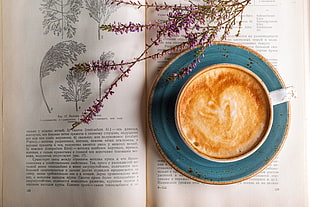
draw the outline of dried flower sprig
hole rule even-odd
[[[100,110],[103,106],[103,101],[114,93],[114,88],[117,87],[118,83],[128,76],[131,70],[136,63],[149,59],[157,59],[170,53],[187,49],[191,49],[198,46],[200,47],[190,64],[180,69],[177,73],[173,73],[167,80],[176,80],[182,78],[193,70],[199,62],[204,53],[205,49],[209,47],[216,38],[224,40],[237,22],[237,17],[242,15],[242,13],[251,0],[201,0],[202,4],[197,4],[190,1],[188,5],[169,5],[166,3],[160,4],[147,2],[143,4],[136,2],[120,0],[110,0],[107,4],[127,5],[134,6],[138,8],[142,8],[153,9],[158,12],[166,9],[167,15],[165,20],[157,20],[145,24],[130,22],[126,24],[120,23],[115,23],[101,26],[100,29],[117,34],[123,34],[131,32],[140,32],[146,30],[156,30],[156,36],[150,39],[146,46],[145,50],[136,58],[131,61],[122,61],[118,64],[113,61],[93,61],[86,63],[76,64],[71,70],[94,72],[104,70],[120,70],[120,75],[105,92],[103,97],[95,101],[93,105],[86,110],[81,117],[80,121],[73,124],[72,129],[82,123],[89,123]],[[154,46],[158,46],[166,37],[179,36],[184,37],[184,41],[169,48],[153,54],[149,54],[149,50]],[[239,34],[242,20],[240,17],[239,21],[237,35]]]

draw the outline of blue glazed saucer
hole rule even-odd
[[[223,163],[205,159],[193,152],[184,142],[178,132],[175,120],[175,106],[177,97],[180,90],[189,78],[199,71],[211,65],[223,63],[227,63],[236,64],[247,68],[253,72],[263,80],[269,91],[280,89],[285,87],[284,82],[271,64],[266,59],[256,52],[249,48],[229,42],[216,42],[204,51],[204,57],[200,59],[200,62],[191,74],[182,79],[175,81],[167,81],[167,79],[172,73],[176,73],[181,68],[188,65],[193,61],[195,53],[199,48],[183,52],[169,63],[160,73],[154,83],[149,100],[149,124],[156,146],[163,157],[172,167],[182,174],[192,179],[203,183],[214,184],[229,184],[242,181],[254,176],[263,170],[272,162],[279,152],[286,138],[290,119],[290,107],[289,103],[284,103],[274,106],[274,118],[272,127],[269,135],[262,146],[250,156],[238,161]]]

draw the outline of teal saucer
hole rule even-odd
[[[160,73],[155,81],[150,95],[149,104],[149,124],[156,146],[163,157],[172,167],[182,174],[192,179],[203,183],[214,184],[229,184],[239,182],[247,179],[257,174],[267,167],[275,158],[283,145],[286,138],[289,126],[290,114],[290,108],[289,103],[284,103],[274,106],[274,118],[272,127],[269,135],[263,145],[254,153],[248,157],[238,161],[221,163],[208,160],[203,158],[192,151],[183,141],[178,132],[175,121],[175,105],[178,94],[184,83],[194,74],[208,66],[221,63],[229,63],[239,65],[249,69],[263,80],[269,91],[280,89],[285,87],[284,82],[271,64],[266,59],[256,52],[249,48],[229,42],[216,42],[204,51],[204,57],[200,59],[200,62],[191,74],[182,79],[173,82],[167,80],[171,73],[175,73],[181,68],[190,64],[193,60],[195,53],[199,48],[183,52],[170,62]]]

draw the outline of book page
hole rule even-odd
[[[309,94],[310,94],[310,22],[308,21],[304,21],[305,32],[304,39],[306,47],[305,54],[305,69],[306,67],[305,75],[306,89],[305,94]],[[310,10],[310,5],[309,1],[306,1],[304,8],[304,19],[310,19],[310,15],[309,8]],[[310,193],[310,178],[309,180],[310,173],[309,175],[310,169],[310,165],[308,164],[307,167],[307,175],[308,195],[308,199],[309,201]],[[310,121],[309,116],[310,118],[310,108],[306,106],[306,119],[307,126],[308,126],[309,126]],[[309,106],[310,102],[310,96],[306,95],[306,105],[307,106]],[[309,138],[310,136],[310,131],[308,127],[306,128],[306,137]],[[310,154],[309,150],[307,150],[307,163],[310,163],[309,162],[310,158]],[[310,142],[308,138],[306,142],[307,144],[307,149],[309,149],[310,145]]]
[[[22,0],[3,1],[4,43],[4,125],[3,156],[3,206],[29,206],[33,207],[66,206],[91,206],[145,206],[146,179],[145,156],[145,115],[142,110],[145,105],[145,71],[144,64],[137,64],[129,77],[118,83],[118,87],[112,89],[115,93],[105,102],[102,110],[89,125],[83,124],[70,131],[72,122],[78,121],[83,111],[93,104],[94,100],[101,97],[105,91],[120,74],[119,70],[103,71],[96,73],[77,73],[69,70],[74,64],[96,60],[120,62],[122,60],[129,61],[141,54],[144,49],[144,33],[115,36],[117,35],[97,30],[101,24],[120,21],[126,23],[130,21],[144,22],[144,11],[131,8],[107,4],[96,0],[57,1],[36,0],[32,1]]]
[[[309,95],[305,92],[306,85],[305,81],[306,69],[304,52],[307,46],[304,41],[304,23],[310,19],[304,19],[303,13],[306,1],[296,0],[268,0],[264,1],[258,0],[253,0],[243,15],[243,22],[240,35],[235,37],[236,29],[226,40],[244,45],[255,50],[269,60],[278,71],[287,86],[294,86],[297,92],[297,98],[291,102],[291,122],[287,138],[278,156],[267,168],[255,176],[240,183],[225,185],[217,185],[203,184],[192,180],[175,171],[159,154],[150,134],[148,138],[148,206],[193,206],[274,206],[308,206],[307,192],[306,137],[305,97]],[[175,54],[149,63],[148,80],[150,90],[156,75]],[[169,46],[173,41],[177,43],[177,38],[162,44],[162,47]],[[155,14],[149,18],[157,18],[161,15]]]
[[[3,87],[2,83],[3,77],[2,79],[3,63],[3,41],[2,36],[3,38],[2,23],[2,0],[0,0],[0,49],[0,77],[1,81],[0,90],[0,105],[1,111],[0,122],[1,130],[3,127],[3,122],[2,117],[3,119],[2,112],[2,96],[2,91]],[[0,152],[1,156],[0,165],[0,177],[2,178],[2,145],[3,135],[1,131],[0,138],[0,145],[1,147]],[[2,207],[2,180],[1,178],[0,180],[0,188],[1,186],[0,193],[0,204]]]

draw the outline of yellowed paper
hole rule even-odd
[[[289,132],[286,142],[279,155],[269,167],[251,179],[236,184],[220,186],[203,184],[188,179],[170,167],[159,154],[150,135],[148,139],[148,206],[190,206],[194,207],[199,206],[288,206],[308,206],[307,198],[308,194],[307,179],[306,141],[308,137],[306,133],[306,107],[305,96],[307,98],[305,77],[307,68],[305,52],[308,46],[304,41],[304,22],[309,20],[303,16],[304,9],[307,5],[306,1],[297,0],[293,1],[280,0],[272,1],[265,1],[253,0],[243,15],[243,24],[239,38],[235,36],[233,31],[227,40],[248,46],[266,57],[276,68],[287,86],[293,85],[297,90],[297,99],[291,102],[291,120]],[[153,74],[157,74],[168,61],[161,58],[157,63],[149,62],[149,89],[154,79]],[[157,16],[150,16],[151,19]]]
[[[145,73],[144,64],[137,64],[129,76],[114,89],[115,94],[106,101],[101,112],[90,125],[84,124],[71,131],[71,123],[79,120],[80,115],[103,93],[121,72],[117,70],[103,74],[95,73],[87,75],[83,73],[76,74],[68,70],[76,63],[101,59],[104,61],[113,60],[117,62],[138,56],[144,49],[144,33],[119,36],[98,30],[98,25],[115,21],[131,21],[144,22],[144,10],[136,10],[130,7],[109,7],[103,2],[103,12],[97,16],[97,0],[59,1],[45,1],[41,0],[29,1],[12,0],[3,2],[4,18],[4,97],[4,122],[3,179],[3,190],[4,206],[27,206],[32,207],[47,206],[145,206],[146,183],[145,168],[144,115],[141,111],[141,107],[144,103],[144,93]]]
[[[1,47],[0,54],[0,78],[1,82],[0,91],[0,107],[1,111],[0,122],[0,126],[2,130],[3,126],[3,119],[2,121],[3,115],[2,105],[3,95],[2,91],[3,89],[3,80],[2,76],[3,68],[3,41],[2,36],[3,38],[2,21],[2,0],[0,2],[0,49]],[[1,130],[0,138],[0,155],[1,153],[0,160],[0,176],[2,179],[2,169],[3,171],[2,158],[3,157],[2,150],[3,146],[2,143],[3,137],[3,133]],[[0,206],[2,206],[3,197],[2,196],[2,189],[3,183],[1,178],[0,180]]]

